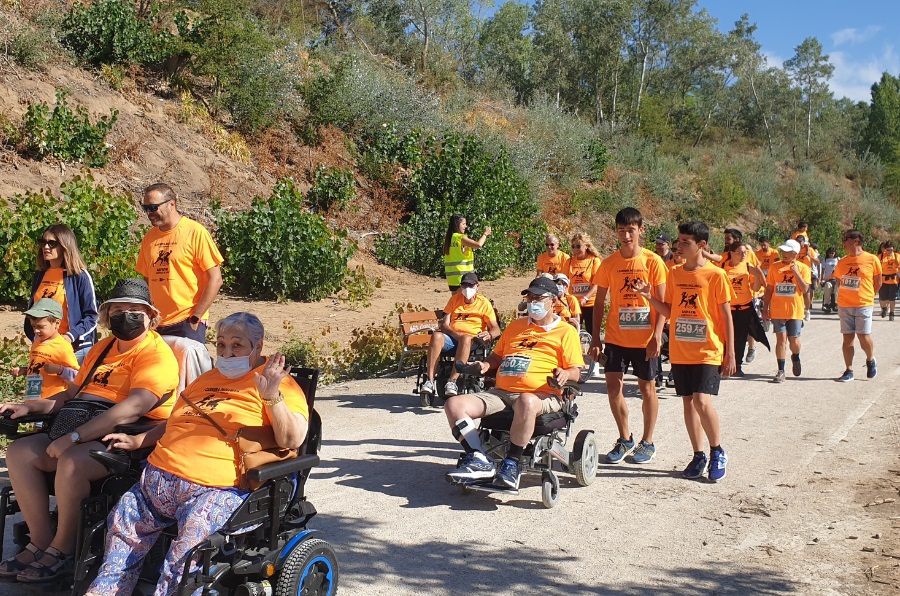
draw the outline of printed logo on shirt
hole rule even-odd
[[[114,364],[113,366],[104,366],[98,367],[98,371],[94,375],[91,380],[91,384],[96,384],[102,387],[108,386],[110,378],[115,368]]]
[[[44,289],[42,293],[40,298],[52,298],[56,295],[58,286],[54,286],[52,287],[48,287]]]
[[[163,249],[159,249],[157,257],[153,264],[153,266],[159,265],[164,266],[169,266],[169,258],[173,251],[172,250],[166,251]]]
[[[514,347],[518,349],[529,350],[533,349],[537,345],[538,341],[536,340],[523,339],[517,343]]]
[[[737,277],[731,279],[732,286],[736,288],[741,287],[743,287],[743,283],[744,279],[743,277]]]
[[[695,309],[698,308],[697,300],[700,293],[689,294],[683,290],[682,294],[681,299],[679,306],[684,306],[687,308]]]
[[[174,251],[178,245],[178,241],[172,240],[164,242],[157,242],[153,244],[154,249],[156,252],[156,258],[150,266],[154,268],[157,275],[165,275],[169,273],[170,260]],[[158,281],[166,281],[166,278],[160,277]]]
[[[859,267],[854,267],[856,268],[850,267],[852,268],[849,268],[846,274],[846,275],[851,276],[858,276],[859,274]]]
[[[27,375],[39,374],[41,369],[44,367],[45,362],[30,362],[27,368]]]

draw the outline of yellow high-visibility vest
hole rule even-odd
[[[454,233],[451,238],[449,253],[443,256],[444,262],[445,276],[449,286],[459,286],[461,282],[461,278],[463,274],[470,271],[474,271],[474,250],[470,247],[463,247],[462,242],[463,234],[459,233]]]

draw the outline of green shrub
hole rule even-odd
[[[284,355],[287,362],[293,366],[316,368],[320,370],[319,384],[324,385],[333,383],[337,379],[333,355],[336,346],[331,345],[332,353],[329,353],[324,349],[313,339],[306,339],[293,333],[287,341],[279,348],[279,352]]]
[[[386,316],[380,324],[372,323],[364,327],[355,329],[351,332],[351,340],[349,346],[337,355],[336,361],[341,363],[340,373],[342,377],[353,379],[367,378],[381,375],[392,370],[396,367],[402,348],[402,337],[395,317],[391,314]]]
[[[16,63],[25,68],[36,71],[43,70],[48,59],[49,51],[49,44],[48,39],[42,31],[34,31],[24,26],[11,31],[9,37],[9,43],[7,47],[8,54]]]
[[[171,55],[173,50],[173,36],[161,27],[153,25],[159,11],[158,5],[152,3],[145,18],[139,18],[133,3],[127,0],[97,0],[86,6],[78,2],[63,21],[60,42],[91,65],[135,63],[147,65],[161,62]]]
[[[352,309],[366,308],[371,305],[370,299],[374,296],[376,289],[381,287],[383,281],[379,278],[370,279],[367,275],[363,266],[359,266],[348,273],[344,280],[342,289],[338,296],[343,301],[348,303]]]
[[[351,169],[328,168],[321,164],[315,169],[313,185],[307,194],[307,198],[315,211],[322,212],[327,212],[333,209],[340,211],[345,209],[353,203],[356,195],[353,173]]]
[[[700,183],[700,189],[701,197],[699,211],[695,217],[702,218],[709,225],[718,227],[734,221],[735,217],[743,211],[750,201],[750,197],[743,187],[735,170],[730,167],[723,167],[714,172]]]
[[[103,167],[109,162],[109,154],[105,139],[118,118],[118,111],[111,108],[109,116],[101,116],[95,124],[91,123],[87,110],[82,106],[77,107],[73,113],[67,102],[67,92],[61,89],[56,90],[56,104],[51,111],[48,105],[43,103],[30,103],[23,118],[23,137],[28,151],[40,158],[52,156],[64,161],[80,161],[90,167]]]
[[[787,200],[791,220],[796,221],[803,220],[809,223],[811,240],[822,246],[841,246],[841,235],[845,227],[842,223],[841,203],[846,197],[836,192],[829,179],[810,166],[799,169],[797,177],[781,191]]]
[[[124,195],[116,195],[94,182],[90,176],[82,177],[78,176],[60,186],[61,199],[56,198],[49,192],[17,194],[5,201],[0,201],[0,246],[6,247],[3,257],[4,275],[0,277],[0,300],[7,302],[23,302],[27,299],[33,273],[35,269],[36,242],[47,227],[56,223],[64,223],[72,229],[96,287],[99,299],[104,298],[121,277],[135,277],[134,266],[144,229],[136,227],[137,212],[130,198]]]
[[[28,365],[30,345],[23,333],[19,333],[13,338],[0,337],[0,377],[2,381],[0,385],[0,403],[15,402],[21,401],[25,391],[25,376],[13,377],[8,373],[11,367]]]
[[[248,210],[231,213],[226,211],[217,203],[212,204],[218,230],[216,236],[226,261],[224,280],[226,288],[248,296],[276,299],[281,298],[315,301],[331,295],[341,288],[341,284],[348,272],[347,264],[355,249],[348,241],[344,231],[330,231],[323,216],[304,212],[304,199],[291,178],[279,180],[268,198],[256,197]]]
[[[404,267],[425,275],[438,276],[443,274],[442,245],[450,216],[455,213],[466,215],[470,235],[478,236],[488,224],[494,228],[484,247],[476,251],[475,268],[484,279],[496,278],[508,267],[531,268],[542,246],[541,241],[547,225],[539,219],[539,207],[531,196],[527,184],[513,168],[503,148],[490,152],[484,142],[473,136],[450,134],[442,140],[427,138],[422,163],[413,170],[407,183],[407,200],[412,214],[408,221],[399,226],[394,235],[381,237],[376,242],[377,257],[383,262],[395,267]]]

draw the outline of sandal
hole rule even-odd
[[[52,581],[60,577],[65,572],[68,565],[72,560],[71,556],[65,554],[53,547],[49,547],[43,552],[44,556],[53,558],[56,562],[51,565],[46,565],[37,560],[26,566],[24,570],[15,576],[19,582],[26,583],[43,583]]]
[[[4,561],[0,562],[0,578],[9,579],[13,579],[30,564],[39,560],[43,556],[44,552],[37,547],[30,541],[21,551],[14,556]],[[19,560],[16,557],[26,551],[32,554],[33,560],[26,563]]]

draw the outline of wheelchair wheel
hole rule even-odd
[[[577,434],[572,455],[573,459],[570,468],[580,486],[587,486],[593,483],[596,477],[598,462],[598,453],[596,441],[594,433],[588,430],[582,430]]]
[[[422,407],[431,407],[434,402],[434,394],[422,393],[420,391],[420,402]]]
[[[301,595],[320,596],[330,596],[336,593],[338,584],[338,568],[335,554],[330,544],[322,539],[312,538],[303,542],[290,553],[280,573],[276,588],[276,596],[297,596]]]
[[[543,505],[547,508],[551,508],[555,507],[559,500],[559,493],[560,487],[559,480],[555,473],[548,471],[542,472],[542,499]]]

